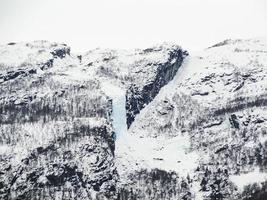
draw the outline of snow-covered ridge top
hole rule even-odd
[[[107,62],[112,60],[116,60],[118,63],[131,64],[137,61],[138,60],[146,59],[147,60],[158,62],[164,62],[168,57],[170,53],[171,52],[181,48],[180,46],[173,44],[168,43],[164,43],[162,44],[158,44],[149,48],[143,49],[131,49],[127,50],[123,49],[102,49],[98,48],[87,52],[83,55],[83,63],[85,64],[89,64],[90,66],[90,62],[97,62],[95,63],[103,62]]]
[[[141,62],[152,63],[161,63],[166,61],[169,57],[170,52],[174,51],[182,48],[176,44],[164,43],[163,44],[159,44],[146,49],[135,49],[127,50],[117,49],[119,50],[111,49],[102,49],[98,48],[96,49],[90,50],[84,54],[80,55],[74,55],[73,53],[71,57],[80,58],[81,65],[87,65],[89,66],[93,64],[98,66],[107,63],[112,63],[108,66],[111,68],[113,64],[123,72],[121,65],[131,65],[135,63]],[[46,61],[53,58],[55,52],[61,49],[66,51],[70,54],[70,48],[65,44],[54,43],[43,40],[38,41],[13,43],[9,43],[5,45],[0,45],[0,63],[1,65],[0,70],[6,68],[14,68],[19,67],[23,64],[32,64],[32,65],[45,62]]]
[[[9,46],[7,47],[24,46],[31,48],[45,48],[50,49],[55,47],[64,46],[66,47],[67,45],[62,43],[52,42],[45,40],[34,40],[36,41],[26,42],[12,42],[5,44],[0,45],[1,49],[3,47]]]
[[[133,52],[140,53],[144,52],[143,53],[155,51],[168,51],[176,49],[180,49],[182,47],[174,43],[164,42],[163,43],[159,43],[152,46],[144,49],[138,48],[123,49],[117,48],[119,49],[105,48],[98,48],[92,49],[88,51],[83,54],[85,56],[90,55],[95,52],[99,53],[100,55],[101,53],[103,54],[111,52],[122,52],[135,53]]]
[[[23,63],[28,64],[32,64],[32,65],[45,62],[48,60],[53,58],[53,54],[50,52],[55,52],[59,50],[60,49],[64,49],[69,52],[70,48],[65,44],[52,43],[47,41],[41,40],[40,41],[26,42],[13,43],[9,43],[6,45],[0,45],[0,71],[4,68],[11,68],[20,67]]]
[[[145,82],[148,83],[153,80],[160,65],[168,63],[172,64],[176,62],[179,56],[177,56],[179,52],[184,56],[188,55],[187,51],[182,50],[180,46],[173,44],[163,43],[144,49],[117,50],[113,49],[95,49],[87,52],[82,56],[82,60],[81,62],[84,68],[94,73],[93,76],[98,77],[104,81],[108,80],[116,83],[120,85],[128,85],[134,83],[138,87],[144,86]]]
[[[255,48],[258,49],[267,45],[267,37],[262,37],[264,38],[260,38],[244,39],[227,39],[223,41],[213,45],[212,46],[207,48],[208,49],[214,49],[212,48],[227,46],[229,48],[237,46],[242,47],[249,47],[253,49]]]

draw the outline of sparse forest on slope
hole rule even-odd
[[[226,40],[191,56],[178,46],[171,44],[164,44],[145,49],[127,50],[95,49],[76,56],[67,45],[40,41],[28,43],[11,43],[0,46],[0,199],[79,199],[155,200],[178,200],[214,200],[229,199],[265,200],[267,196],[267,117],[267,40]],[[120,88],[125,94],[126,115],[122,122],[127,122],[128,133],[116,133],[114,127],[114,109],[120,109],[115,100],[116,92],[106,90]]]

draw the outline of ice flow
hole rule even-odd
[[[126,91],[121,88],[110,83],[106,82],[105,81],[102,85],[103,90],[107,96],[109,96],[112,100],[112,116],[111,116],[114,129],[116,136],[116,138],[120,138],[119,137],[127,132],[126,115]]]

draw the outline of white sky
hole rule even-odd
[[[189,51],[202,49],[228,38],[241,38],[260,37],[267,36],[267,0],[0,0],[0,43],[2,44],[10,42],[27,41],[42,39],[59,42],[63,42],[72,47],[73,51],[85,51],[93,48],[100,47],[118,48],[147,47],[156,43],[166,42],[174,42],[180,45]]]

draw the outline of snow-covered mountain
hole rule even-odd
[[[267,199],[266,186],[267,175],[266,171],[267,141],[266,129],[267,125],[267,111],[266,107],[267,99],[267,42],[263,40],[227,40],[207,49],[189,56],[184,61],[173,80],[161,89],[159,93],[155,98],[136,118],[125,137],[120,139],[117,145],[118,169],[123,175],[123,179],[120,180],[122,185],[141,199]],[[152,172],[143,174],[144,169]],[[175,178],[167,172],[176,174]],[[156,169],[164,171],[154,171]]]
[[[80,55],[73,54],[67,45],[40,41],[28,43],[10,43],[0,47],[0,199],[116,199],[120,200],[135,199],[211,199],[247,199],[263,200],[267,198],[267,137],[266,133],[267,121],[267,39],[251,39],[249,40],[226,40],[200,52],[188,53],[179,46],[167,43],[144,49],[127,50],[95,49]]]

